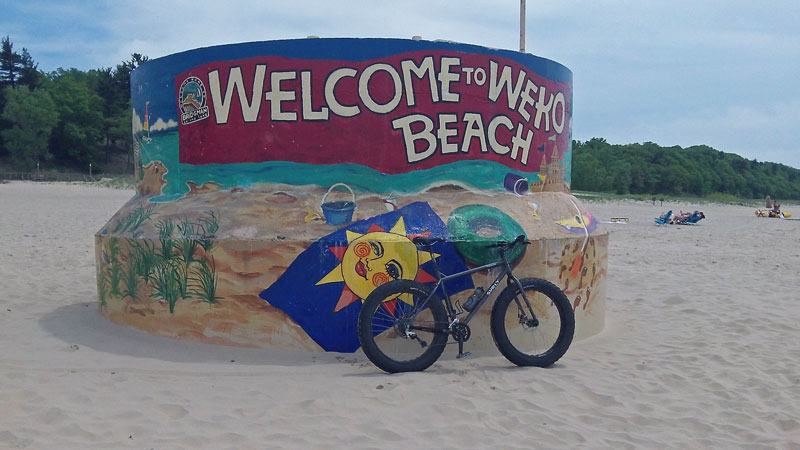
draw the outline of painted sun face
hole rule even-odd
[[[364,235],[346,230],[347,245],[328,248],[342,262],[316,283],[318,285],[344,282],[341,295],[333,311],[338,311],[357,301],[365,299],[378,286],[394,280],[413,280],[425,283],[435,281],[434,277],[419,267],[440,255],[435,253],[432,255],[426,251],[419,251],[411,239],[414,235],[408,235],[402,215],[389,232],[374,223]],[[411,301],[398,296],[401,301]],[[421,234],[427,236],[429,232]]]
[[[361,298],[366,298],[376,287],[389,281],[400,279],[413,280],[416,276],[419,265],[416,246],[405,236],[386,232],[373,232],[364,235],[352,241],[345,252],[341,264],[342,275],[345,282],[352,292]]]

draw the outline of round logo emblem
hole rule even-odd
[[[179,99],[182,112],[187,113],[198,110],[204,106],[205,106],[206,97],[205,88],[202,82],[199,78],[192,76],[183,81],[180,88]]]
[[[209,116],[209,111],[206,105],[206,91],[203,82],[198,78],[194,76],[190,76],[183,81],[180,87],[178,99],[181,112],[181,121],[183,125],[205,119]]]

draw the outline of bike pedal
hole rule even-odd
[[[471,352],[462,352],[464,353],[460,353],[457,355],[457,359],[467,358],[471,356]]]

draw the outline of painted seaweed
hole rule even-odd
[[[120,290],[120,283],[122,279],[122,268],[119,257],[121,251],[118,242],[112,238],[109,241],[109,252],[108,256],[110,267],[110,286],[111,284],[110,294],[117,296],[121,296],[122,294]]]
[[[125,239],[125,250],[118,239],[109,238],[108,251],[103,251],[103,259],[107,267],[98,277],[98,290],[101,306],[105,307],[108,297],[140,299],[144,289],[144,295],[166,302],[169,306],[170,313],[174,313],[177,302],[182,299],[196,298],[208,303],[214,303],[223,298],[216,295],[218,278],[214,260],[210,254],[219,225],[218,217],[214,211],[207,211],[205,216],[196,221],[185,218],[177,222],[172,219],[161,219],[154,225],[158,232],[158,243],[149,240]],[[116,230],[133,231],[153,216],[152,207],[146,208],[139,207],[122,221]]]
[[[137,263],[134,261],[130,261],[126,268],[123,270],[122,281],[124,285],[124,290],[122,298],[129,297],[134,300],[138,300],[138,292]],[[135,259],[135,255],[132,255],[133,259]]]
[[[107,306],[107,297],[108,293],[107,288],[108,288],[106,279],[104,271],[98,268],[97,273],[97,287],[100,309],[105,309]]]
[[[154,206],[149,204],[146,208],[140,205],[132,211],[124,218],[119,221],[113,231],[114,232],[135,232],[145,221],[149,220],[154,213]]]
[[[146,284],[150,282],[152,278],[153,270],[158,261],[159,255],[156,253],[154,245],[148,241],[144,241],[130,240],[129,243],[132,250],[131,257],[133,264],[136,268],[136,272],[143,280]]]
[[[172,236],[176,226],[171,220],[161,220],[155,225],[159,232],[159,238],[161,245],[161,256],[164,261],[174,258],[174,245],[175,241]]]
[[[219,229],[219,224],[218,219],[214,211],[206,211],[209,217],[200,219],[203,231],[201,235],[200,244],[207,253],[211,251],[214,243],[213,239]]]
[[[173,260],[167,260],[158,264],[155,268],[154,273],[153,290],[152,297],[160,299],[168,303],[170,313],[174,313],[175,306],[180,295],[179,276]]]
[[[210,261],[200,260],[194,271],[195,276],[190,279],[198,285],[192,292],[196,297],[208,303],[213,304],[218,300],[223,298],[216,295],[218,276],[217,276],[214,258],[211,256]]]

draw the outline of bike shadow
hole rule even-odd
[[[387,373],[376,367],[359,351],[351,363],[367,370],[363,372],[343,374],[344,377],[373,378],[390,376],[399,377],[417,374],[423,374],[433,376],[456,376],[460,377],[483,372],[501,372],[529,371],[544,370],[564,370],[569,367],[565,364],[557,362],[547,368],[533,367],[520,367],[509,362],[501,356],[486,355],[472,358],[468,361],[459,361],[455,357],[451,359],[443,358],[439,360],[423,372],[407,372],[392,374]]]

